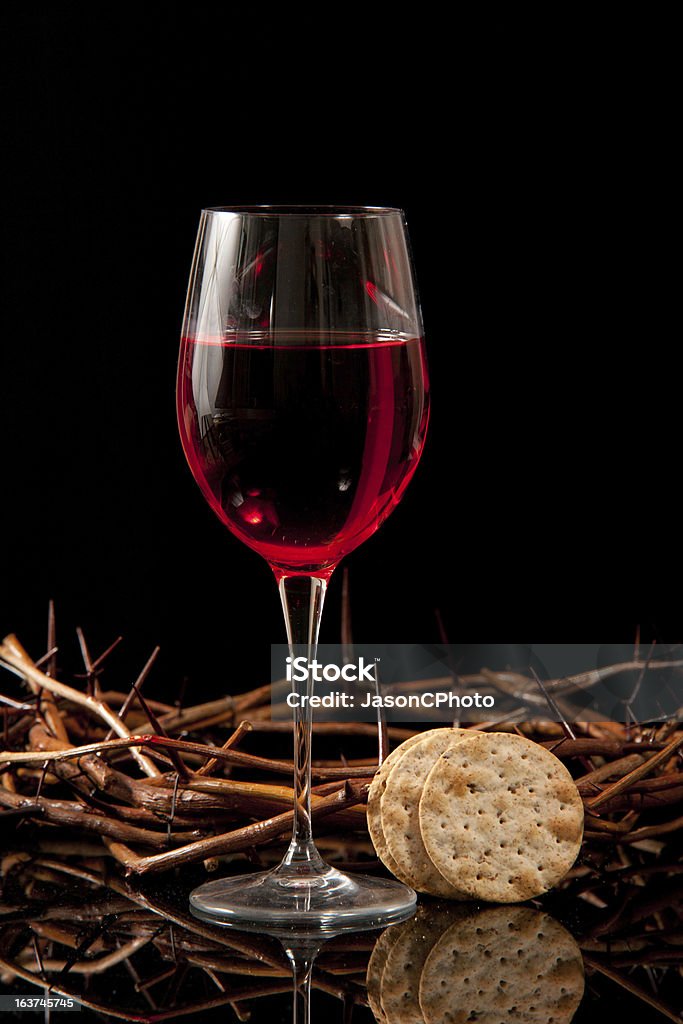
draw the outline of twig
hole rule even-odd
[[[0,646],[0,662],[27,680],[30,686],[44,687],[50,694],[63,697],[90,710],[103,720],[122,738],[131,736],[129,730],[105,703],[95,698],[85,695],[69,686],[56,681],[37,669],[14,635],[8,635]],[[154,777],[161,773],[145,755],[133,748],[132,753],[141,769],[148,775]],[[61,738],[69,741],[65,730]]]
[[[44,760],[56,761],[72,759],[83,755],[126,748],[134,749],[143,746],[184,751],[217,758],[233,764],[279,774],[292,774],[292,763],[245,754],[236,750],[210,747],[206,745],[151,734],[129,735],[119,739],[88,744],[63,750],[50,751],[46,754],[33,752],[0,752],[0,764],[42,764]],[[362,779],[374,774],[377,764],[347,767],[313,767],[313,774],[321,778],[344,780],[349,778]]]
[[[135,859],[128,867],[128,873],[147,874],[166,870],[170,868],[241,850],[246,847],[259,845],[292,830],[293,810],[269,819],[252,824],[225,834],[205,839],[166,853]],[[311,817],[317,819],[358,802],[367,795],[367,784],[361,788],[348,781],[339,792],[322,799],[312,808]]]
[[[30,809],[31,813],[40,814],[41,819],[52,823],[73,826],[103,835],[107,835],[127,843],[138,843],[155,848],[162,849],[168,846],[166,836],[162,833],[157,833],[122,822],[103,814],[94,814],[81,804],[71,801],[24,797],[0,788],[0,805],[25,813]],[[194,835],[178,833],[172,836],[174,842],[185,842]]]
[[[660,764],[667,761],[677,750],[683,746],[683,735],[672,740],[665,748],[605,789],[599,794],[587,802],[587,807],[591,810],[595,810],[613,797],[627,790],[632,784],[648,775]]]
[[[228,750],[236,746],[246,734],[252,730],[252,726],[248,721],[244,720],[224,743],[222,749]],[[206,776],[210,775],[217,765],[220,763],[218,758],[212,757],[197,771],[196,775]]]

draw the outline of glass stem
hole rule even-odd
[[[292,690],[299,698],[297,704],[304,704],[294,708],[294,814],[292,839],[280,869],[294,869],[299,876],[319,874],[326,867],[313,842],[311,823],[311,765],[312,711],[309,701],[302,701],[303,696],[312,696],[314,683],[309,679],[305,682],[292,682]],[[310,576],[282,576],[278,583],[285,617],[290,657],[294,659],[301,657],[306,658],[306,664],[316,656],[319,629],[327,583],[326,579]]]

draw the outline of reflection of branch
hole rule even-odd
[[[121,962],[149,943],[151,936],[142,936],[130,941],[116,950],[106,955],[70,964],[68,960],[42,959],[43,971],[58,971],[63,972],[68,967],[70,973],[81,974],[92,974],[103,973],[112,967]],[[19,958],[19,964],[25,966],[30,961]]]
[[[663,1003],[629,978],[616,971],[608,965],[584,954],[585,966],[601,973],[647,1004],[651,1006],[668,1018],[680,1024],[681,1017]]]

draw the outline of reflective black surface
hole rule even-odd
[[[38,956],[54,995],[72,993],[86,1004],[76,1020],[161,1020],[281,1022],[293,1021],[293,962],[299,965],[298,1011],[301,1018],[309,968],[311,1020],[335,1024],[366,1024],[376,1019],[368,1004],[368,990],[390,1006],[391,1022],[412,1020],[421,999],[445,985],[452,998],[448,1011],[466,1012],[461,1020],[544,1020],[586,1022],[637,1014],[639,1022],[662,1021],[680,1003],[681,931],[681,891],[675,846],[657,865],[649,855],[649,867],[591,874],[581,867],[565,889],[528,904],[503,906],[445,903],[421,899],[416,917],[389,929],[373,957],[381,932],[351,932],[324,941],[319,950],[267,935],[216,927],[192,917],[187,896],[201,874],[193,870],[144,888],[126,880],[110,861],[86,848],[42,839],[40,851],[29,843],[3,855],[0,912],[1,994],[40,996]],[[402,979],[397,1012],[396,972],[402,956],[418,976],[411,996],[409,973]],[[438,1000],[426,1024],[451,1020]],[[445,974],[442,965],[444,949],[452,959]],[[391,948],[385,962],[381,945]]]

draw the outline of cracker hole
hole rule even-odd
[[[528,790],[529,793],[533,793],[535,792],[535,788],[533,787],[529,787]]]
[[[505,848],[507,844],[503,841],[499,843],[499,848]]]
[[[521,757],[522,760],[524,760],[528,759],[528,754],[522,754]]]
[[[518,848],[517,851],[517,855],[521,856],[523,855],[523,851],[522,848]]]
[[[562,994],[566,994],[567,990],[565,987],[561,987],[560,989],[560,993]]]
[[[476,880],[482,880],[482,876],[481,874],[477,874],[476,876]]]
[[[441,828],[444,829],[446,828],[446,823],[444,822],[441,823]]]
[[[544,870],[543,865],[537,865],[537,869],[538,871],[542,871]]]

